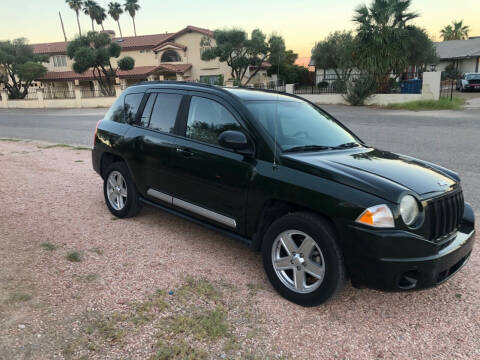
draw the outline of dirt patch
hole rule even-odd
[[[114,220],[104,204],[101,179],[91,169],[90,152],[58,147],[39,147],[34,143],[0,141],[0,203],[0,359],[30,358],[37,359],[65,358],[104,359],[211,359],[315,358],[338,359],[365,358],[470,359],[479,358],[480,316],[479,251],[475,247],[468,265],[451,281],[431,290],[409,293],[384,293],[371,290],[357,290],[349,286],[333,301],[323,306],[305,309],[288,302],[274,292],[263,273],[260,255],[249,251],[244,245],[148,206],[134,219]]]

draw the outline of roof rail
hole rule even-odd
[[[229,94],[231,94],[222,87],[217,85],[212,85],[201,83],[185,81],[169,80],[155,80],[153,81],[142,81],[134,84],[131,86],[153,85],[163,84],[174,85],[189,85],[187,86],[206,88],[219,90],[225,93]]]

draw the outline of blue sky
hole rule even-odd
[[[339,0],[335,1],[315,0],[236,0],[190,0],[174,1],[152,0],[138,0],[142,8],[137,16],[137,31],[139,35],[176,31],[188,25],[194,25],[211,29],[237,27],[250,31],[257,27],[268,33],[276,32],[284,37],[288,47],[298,52],[300,56],[308,56],[314,44],[335,30],[354,29],[351,20],[355,7],[366,2],[359,0]],[[63,40],[57,11],[61,11],[68,37],[72,39],[78,32],[74,12],[69,9],[64,0],[1,0],[0,25],[0,40],[22,37],[28,38],[31,43]],[[420,13],[421,17],[415,21],[417,25],[425,27],[433,39],[440,39],[439,32],[442,27],[453,20],[463,19],[471,28],[471,35],[480,35],[480,0],[412,0],[412,9]],[[124,14],[120,20],[124,36],[133,35],[133,27],[129,14]],[[82,14],[81,19],[82,29],[91,29],[90,18]],[[113,29],[118,33],[117,25],[109,18],[105,24],[105,29]],[[99,0],[100,4],[106,8],[108,1]]]

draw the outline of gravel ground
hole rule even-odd
[[[99,359],[146,359],[157,353],[173,349],[179,359],[186,355],[176,348],[161,348],[160,342],[198,349],[198,358],[202,358],[405,359],[480,359],[480,284],[478,280],[480,261],[478,246],[474,249],[469,264],[450,281],[434,289],[409,293],[388,293],[355,289],[348,285],[336,299],[325,305],[313,308],[302,308],[286,301],[274,292],[264,275],[260,255],[249,251],[244,245],[161,211],[146,207],[135,219],[115,220],[104,205],[101,180],[91,168],[90,151],[44,146],[38,143],[0,141],[0,238],[0,359],[94,358]],[[228,330],[204,337],[186,320],[190,314],[210,309],[225,314]],[[75,250],[79,252],[81,262],[67,261],[66,255]],[[189,287],[187,275],[204,281]],[[184,336],[187,343],[178,343]]]

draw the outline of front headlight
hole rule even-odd
[[[365,210],[356,220],[356,222],[374,227],[389,228],[394,228],[394,219],[392,213],[390,209],[387,205],[383,204],[381,205],[373,206]]]
[[[400,202],[400,214],[404,223],[408,226],[412,225],[417,221],[419,214],[419,210],[418,205],[416,200],[413,196],[409,195],[405,195]]]

